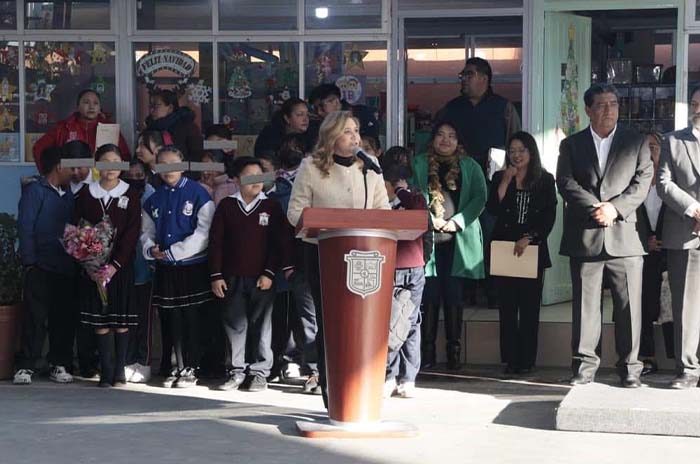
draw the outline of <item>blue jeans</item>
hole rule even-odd
[[[410,316],[411,327],[405,342],[398,351],[389,351],[387,360],[386,379],[396,378],[397,383],[414,382],[420,368],[421,360],[421,349],[420,312],[421,302],[425,280],[424,267],[396,269],[394,286],[408,288],[411,293],[411,300],[414,305],[414,309]]]

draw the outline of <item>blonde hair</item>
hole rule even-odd
[[[330,174],[330,169],[334,162],[333,158],[335,143],[342,135],[346,124],[349,119],[354,120],[358,128],[360,127],[359,120],[353,116],[350,111],[337,111],[329,114],[325,117],[320,127],[318,140],[314,149],[312,156],[314,165],[326,176]]]

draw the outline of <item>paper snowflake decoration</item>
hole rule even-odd
[[[194,103],[201,105],[210,102],[210,95],[212,92],[212,88],[205,85],[203,80],[200,79],[196,84],[191,84],[187,87],[188,89],[188,99]]]

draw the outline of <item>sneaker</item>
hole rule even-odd
[[[166,376],[163,380],[161,384],[164,388],[172,388],[174,383],[178,380],[180,372],[177,368],[172,368],[168,376]]]
[[[386,380],[383,388],[383,397],[385,398],[389,398],[397,393],[397,385],[396,380],[397,379],[393,378],[392,379]]]
[[[397,386],[396,395],[401,398],[414,398],[416,395],[416,391],[415,382],[402,382]]]
[[[175,388],[187,388],[194,387],[197,383],[197,378],[195,374],[195,370],[191,367],[187,367],[180,371],[179,376],[172,386]]]
[[[13,384],[32,384],[32,376],[34,373],[34,371],[30,369],[19,369],[14,375],[13,380]]]
[[[293,379],[301,377],[301,373],[299,364],[294,363],[290,362],[282,372],[283,378],[288,379]]]
[[[313,374],[308,377],[305,383],[303,388],[303,392],[309,394],[322,394],[321,388],[319,384],[319,378],[318,374]]]
[[[52,381],[58,383],[69,383],[73,382],[73,378],[71,374],[67,372],[64,366],[57,365],[52,367],[49,378]]]
[[[229,371],[227,380],[222,384],[217,387],[218,390],[225,391],[237,390],[244,382],[246,378],[245,374],[243,372],[230,370],[232,371]]]
[[[251,392],[261,392],[267,390],[267,382],[266,377],[262,375],[257,374],[250,377],[250,380],[246,386],[244,390]]]
[[[138,363],[133,365],[134,367],[133,375],[129,378],[127,376],[127,380],[132,383],[148,383],[151,378],[151,367],[147,365],[142,365]]]
[[[134,364],[126,365],[124,369],[125,374],[125,378],[127,382],[133,382],[132,378],[136,371],[137,371],[137,366],[138,366],[135,362]]]

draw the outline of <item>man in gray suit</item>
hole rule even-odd
[[[602,282],[605,274],[613,296],[617,365],[622,385],[630,389],[642,386],[639,378],[643,365],[638,359],[641,323],[641,291],[644,248],[636,229],[636,209],[644,202],[654,173],[646,138],[637,131],[617,126],[618,114],[618,97],[614,87],[606,84],[595,84],[584,93],[585,110],[590,120],[589,127],[561,141],[556,180],[559,191],[565,201],[563,234],[559,253],[569,257],[573,291],[572,360],[572,385],[586,384],[593,381],[600,362],[598,348],[602,328],[601,305]]]
[[[662,247],[667,249],[667,257],[674,323],[675,358],[678,374],[671,384],[672,388],[683,389],[696,387],[700,376],[700,365],[697,355],[700,336],[700,241],[698,235],[700,225],[700,87],[691,92],[690,115],[690,124],[688,128],[669,133],[662,143],[657,185],[658,194],[667,206],[663,224]]]

